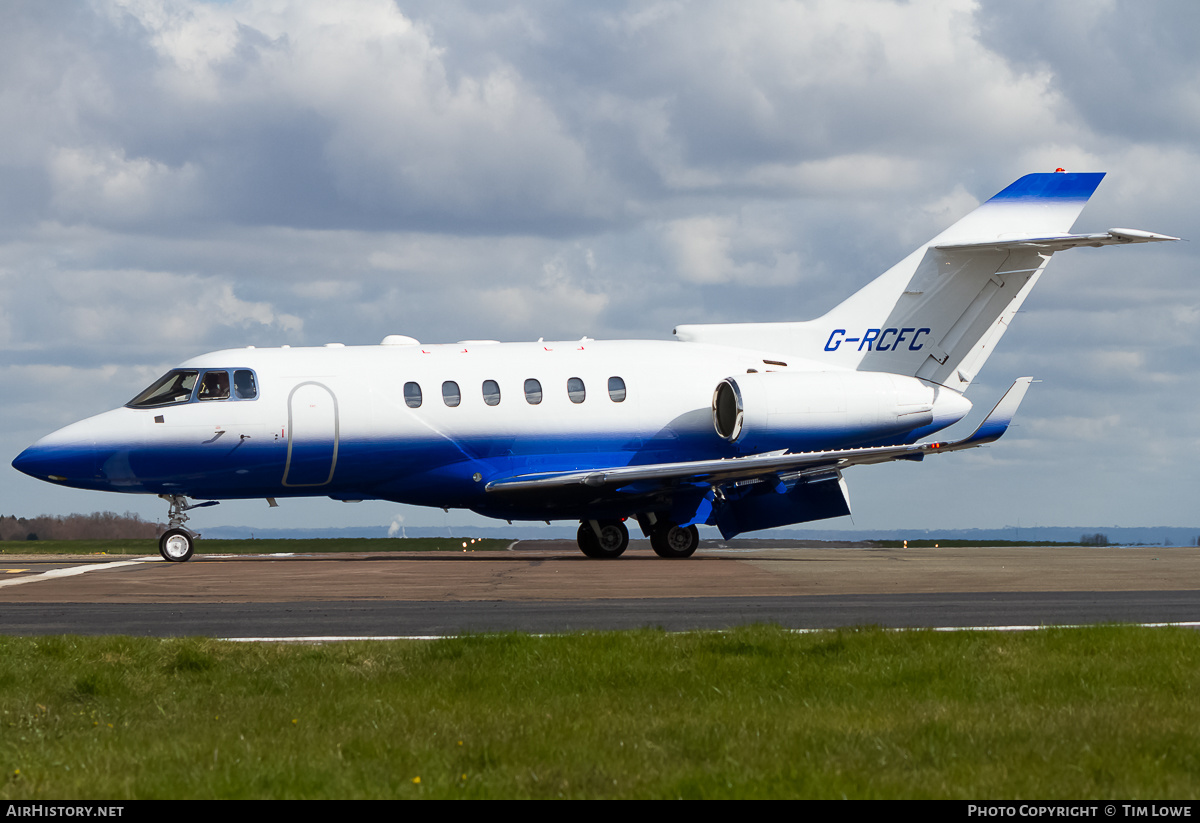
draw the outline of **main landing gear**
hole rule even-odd
[[[628,529],[621,520],[586,520],[581,522],[577,535],[577,543],[582,552],[589,557],[598,559],[619,557],[627,548],[629,540]]]
[[[583,520],[578,530],[577,541],[580,549],[586,556],[599,559],[619,557],[627,548],[629,540],[628,529],[621,520]],[[699,543],[699,534],[696,525],[678,526],[664,520],[656,520],[651,526],[643,519],[643,527],[648,528],[651,545],[657,555],[664,558],[686,558],[695,553]]]
[[[169,512],[168,529],[159,539],[159,551],[164,560],[172,562],[183,562],[189,560],[194,552],[195,542],[199,535],[182,526],[189,518],[186,512],[192,509],[217,505],[219,501],[208,501],[188,506],[184,495],[158,495],[171,504]]]
[[[676,526],[667,522],[663,522],[651,531],[650,536],[651,545],[657,555],[664,558],[686,558],[691,556],[697,549],[699,542],[698,528],[694,525],[684,527]]]

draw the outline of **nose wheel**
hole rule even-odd
[[[191,532],[181,528],[168,530],[159,538],[159,550],[161,555],[165,560],[173,562],[185,562],[194,554],[195,540]]]
[[[217,505],[220,501],[210,501],[189,505],[184,495],[159,495],[170,503],[168,518],[168,530],[159,538],[159,551],[164,560],[171,562],[185,562],[192,557],[198,535],[182,525],[190,518],[186,513],[192,509]]]

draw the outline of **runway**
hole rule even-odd
[[[1072,625],[1103,622],[1200,622],[1200,549],[1153,547],[906,549],[703,548],[690,560],[662,560],[638,542],[618,560],[589,560],[566,541],[530,541],[504,552],[199,556],[182,565],[151,558],[60,557],[0,555],[0,633],[16,635],[55,633],[230,637],[419,636],[502,631],[556,632],[654,627],[670,630],[717,629],[763,621],[794,628],[828,628],[858,625],[925,627]]]

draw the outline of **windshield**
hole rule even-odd
[[[138,395],[126,405],[131,408],[149,408],[187,402],[190,398],[198,376],[198,370],[174,370],[165,375]]]

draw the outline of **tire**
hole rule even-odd
[[[194,553],[195,539],[189,532],[183,529],[172,529],[165,532],[159,539],[159,545],[160,555],[166,560],[172,562],[184,562],[190,559]]]
[[[580,549],[586,556],[598,559],[607,559],[619,557],[627,548],[629,540],[628,531],[624,523],[618,520],[599,521],[601,535],[598,539],[590,523],[586,521],[581,524],[577,534],[577,542]]]
[[[698,528],[694,525],[685,527],[669,526],[653,531],[650,538],[652,547],[657,555],[664,558],[686,558],[692,556],[698,547],[699,541]]]

